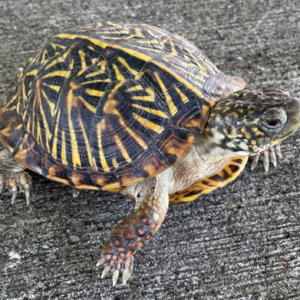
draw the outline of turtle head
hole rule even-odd
[[[280,142],[295,132],[300,125],[300,99],[294,98],[287,92],[283,90],[275,89],[274,90],[254,91],[242,90],[238,92],[234,93],[219,101],[213,109],[204,132],[212,141],[221,147],[242,156],[252,155]]]

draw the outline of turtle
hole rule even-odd
[[[296,131],[300,124],[300,100],[282,89],[259,88],[255,90],[247,89],[245,81],[241,77],[227,75],[221,71],[191,42],[180,36],[147,24],[118,24],[111,22],[99,22],[66,30],[55,35],[29,60],[0,110],[0,140],[4,147],[0,153],[0,191],[7,189],[12,193],[13,203],[19,191],[24,192],[28,204],[33,187],[31,176],[26,168],[47,178],[71,186],[74,190],[87,189],[120,193],[136,200],[135,210],[114,228],[108,241],[103,248],[97,266],[103,267],[102,278],[111,273],[114,286],[122,272],[123,283],[127,282],[132,273],[134,256],[158,231],[165,217],[169,205],[192,201],[232,181],[243,171],[249,157],[253,157],[252,169],[256,167],[259,157],[263,158],[265,169],[269,169],[269,159],[276,165],[276,152],[280,157],[280,143]]]

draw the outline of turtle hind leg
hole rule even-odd
[[[27,205],[29,204],[30,196],[32,189],[32,179],[29,173],[25,172],[25,168],[16,162],[14,160],[10,153],[7,150],[3,149],[0,152],[0,194],[5,190],[9,190],[12,194],[12,202],[13,204],[17,196],[18,192],[24,192],[25,194]]]
[[[167,187],[162,185],[160,180],[156,180],[156,183],[153,189],[148,189],[149,193],[144,193],[144,196],[142,200],[137,202],[141,205],[136,207],[136,211],[123,220],[112,232],[109,241],[103,248],[101,255],[101,259],[98,261],[97,266],[103,266],[104,268],[101,278],[105,278],[108,273],[112,273],[112,279],[113,285],[115,285],[121,271],[123,283],[124,285],[131,276],[133,268],[133,259],[136,252],[145,245],[146,245],[159,229],[163,221],[167,211],[169,199],[167,189]],[[140,193],[133,193],[136,199]],[[140,186],[144,185],[142,182]]]

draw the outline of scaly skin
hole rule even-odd
[[[14,161],[10,154],[7,150],[2,150],[0,153],[0,195],[5,189],[9,190],[12,194],[12,202],[13,204],[17,196],[18,192],[24,192],[25,194],[27,205],[29,205],[31,190],[32,192],[32,179],[29,173],[24,171],[25,168]]]
[[[97,265],[102,265],[105,267],[102,274],[103,279],[109,272],[113,272],[113,285],[116,285],[120,270],[123,274],[123,284],[125,284],[132,274],[133,262],[133,256],[140,248],[147,244],[150,239],[154,236],[159,229],[165,217],[168,207],[168,195],[165,189],[163,190],[158,183],[152,196],[146,197],[137,210],[125,219],[112,231],[111,236],[107,244],[103,248],[101,256],[102,256]]]

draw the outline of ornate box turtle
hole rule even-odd
[[[133,255],[155,235],[163,221],[169,204],[195,200],[203,193],[207,193],[230,182],[242,172],[249,156],[254,156],[252,168],[256,166],[261,153],[267,171],[270,159],[276,165],[276,152],[280,154],[279,143],[290,135],[299,127],[300,101],[281,89],[252,91],[244,90],[245,84],[241,78],[225,75],[194,45],[180,36],[174,35],[153,26],[142,24],[125,25],[103,22],[66,31],[52,37],[46,45],[30,60],[20,76],[17,85],[10,91],[6,101],[0,112],[0,140],[5,149],[0,152],[0,190],[10,189],[13,201],[19,191],[24,191],[28,203],[32,186],[30,175],[23,170],[29,169],[51,179],[77,188],[121,192],[136,199],[136,209],[114,229],[108,242],[103,248],[99,265],[103,265],[103,278],[111,271],[114,285],[121,271],[124,284],[131,276]]]

